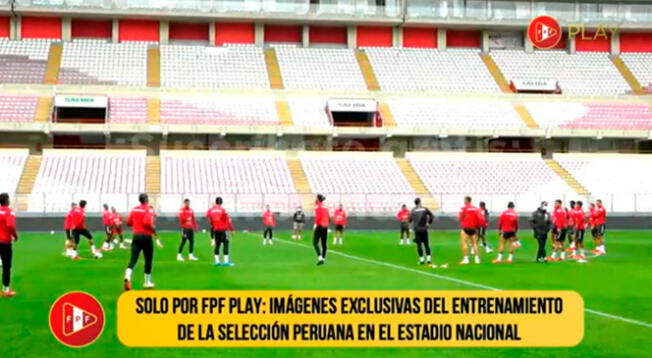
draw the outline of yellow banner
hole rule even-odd
[[[130,291],[121,295],[118,301],[117,333],[121,343],[130,347],[566,347],[580,344],[584,334],[584,301],[578,293],[570,291]]]

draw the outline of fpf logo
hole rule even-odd
[[[104,328],[105,320],[104,312],[100,303],[92,296],[83,292],[72,292],[59,297],[55,302],[51,308],[49,318],[50,329],[57,340],[70,347],[82,347],[90,345],[101,335]]]
[[[560,41],[562,37],[562,30],[558,22],[553,17],[547,16],[539,16],[532,20],[528,28],[528,37],[533,46],[539,49],[550,49],[556,46]]]

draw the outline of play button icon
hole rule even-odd
[[[49,317],[50,328],[55,338],[65,345],[73,347],[81,347],[86,346],[94,342],[101,334],[104,328],[105,320],[104,312],[100,303],[92,296],[83,292],[72,292],[64,295],[55,301],[51,309]]]

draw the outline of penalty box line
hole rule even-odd
[[[465,286],[494,291],[501,291],[503,289],[486,285],[460,279],[452,277],[411,268],[386,262],[353,255],[334,250],[329,249],[328,253],[363,262],[387,267],[414,273],[436,278]],[[640,321],[595,310],[589,308],[585,308],[585,312],[598,316],[652,329],[652,324],[644,321]],[[274,238],[275,241],[279,241],[286,244],[306,248],[312,249],[312,247],[304,244],[290,241],[283,239]]]

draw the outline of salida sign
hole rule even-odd
[[[554,18],[550,16],[540,16],[533,19],[528,26],[528,37],[535,48],[542,49],[550,49],[556,47],[562,39],[563,31],[558,21]],[[569,24],[567,33],[568,39],[572,39],[578,37],[583,40],[591,40],[608,39],[617,33],[619,27],[608,25],[597,25],[595,31],[588,31],[584,24]]]

